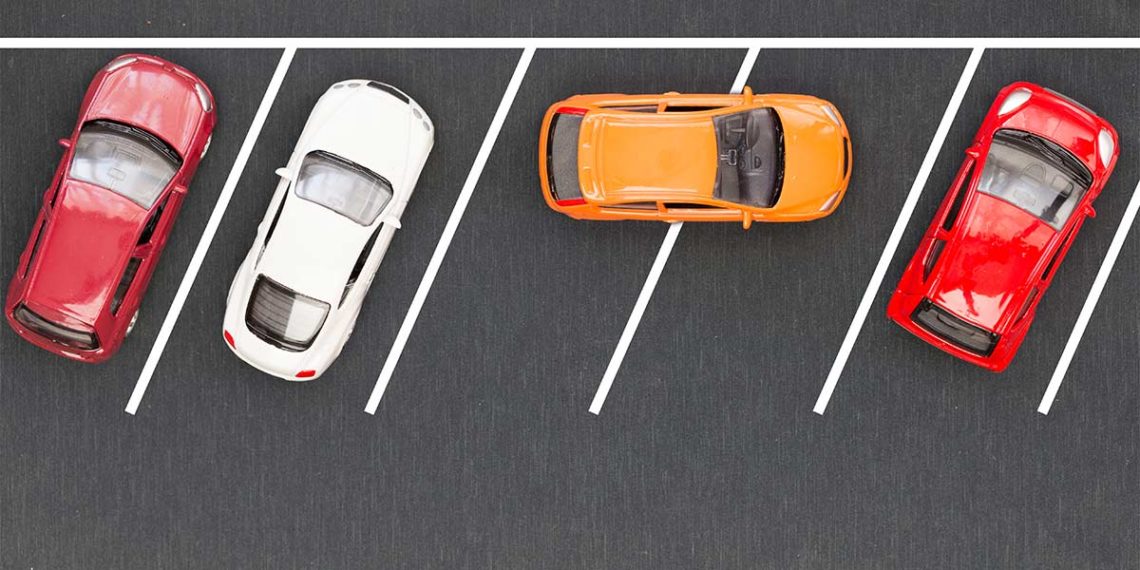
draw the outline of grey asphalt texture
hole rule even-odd
[[[1132,281],[1140,271],[1138,235],[1127,241],[1050,416],[1034,411],[1140,175],[1140,53],[1133,51],[989,50],[981,61],[825,416],[812,414],[813,405],[970,52],[961,50],[762,50],[748,82],[758,92],[809,93],[832,101],[846,119],[854,141],[854,171],[848,196],[834,215],[816,222],[784,225],[685,224],[600,416],[586,411],[667,229],[664,224],[579,222],[551,212],[540,197],[536,167],[538,125],[548,104],[578,92],[728,91],[745,55],[743,50],[538,50],[376,416],[362,411],[520,55],[520,50],[300,50],[295,57],[136,417],[122,411],[276,65],[279,50],[158,52],[202,75],[219,99],[219,126],[143,305],[139,325],[116,358],[96,367],[64,361],[0,329],[0,568],[1135,568],[1140,566],[1140,320]],[[1116,172],[1044,298],[1029,336],[1011,368],[999,377],[963,364],[925,345],[885,319],[885,303],[948,185],[989,103],[1002,86],[1021,79],[1042,83],[1087,104],[1118,127],[1123,149]],[[437,143],[345,351],[320,381],[292,385],[261,374],[232,356],[220,337],[225,296],[308,112],[328,84],[347,78],[379,79],[401,87],[426,108],[438,128]],[[60,153],[54,141],[70,131],[89,76],[119,51],[0,51],[0,265],[6,287]]]
[[[157,0],[102,0],[96,3],[79,0],[53,0],[9,6],[0,22],[0,36],[66,36],[111,37],[148,36],[370,37],[441,36],[654,36],[849,37],[857,36],[963,37],[1100,37],[1135,36],[1140,23],[1140,4],[1129,0],[1053,1],[1029,0],[963,0],[949,1],[877,0],[871,3],[848,0],[774,0],[762,2],[731,0],[684,2],[587,0],[544,2],[521,0],[468,1],[426,0],[399,3],[381,0],[279,0],[269,3],[246,0],[207,0],[174,4]]]

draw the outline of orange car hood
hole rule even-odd
[[[839,186],[845,175],[843,168],[843,155],[845,148],[840,128],[828,119],[817,105],[801,104],[785,104],[776,106],[783,127],[785,152],[785,164],[783,190],[776,208],[785,209],[798,209],[827,199]]]
[[[674,197],[681,199],[696,196],[711,196],[716,176],[717,156],[715,133],[711,118],[655,115],[630,117],[598,112],[586,118],[582,127],[579,156],[584,197],[593,201],[612,203],[651,197],[655,199]]]

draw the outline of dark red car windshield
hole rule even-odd
[[[93,121],[82,126],[69,172],[72,178],[102,187],[125,197],[147,210],[151,208],[181,166],[181,161],[175,152],[160,140],[143,130],[109,121]]]

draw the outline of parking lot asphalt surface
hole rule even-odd
[[[817,222],[783,225],[685,224],[600,416],[586,411],[666,232],[666,224],[579,222],[549,211],[538,190],[537,137],[542,114],[551,103],[579,92],[727,92],[743,61],[744,50],[540,50],[536,53],[375,417],[363,409],[521,53],[510,50],[298,50],[136,417],[122,411],[276,65],[280,50],[157,52],[197,72],[214,90],[220,109],[219,127],[143,305],[139,325],[116,358],[97,366],[69,363],[0,330],[0,566],[19,568],[950,568],[995,567],[1131,568],[1140,563],[1140,475],[1138,471],[1140,331],[1132,282],[1140,267],[1136,235],[1126,243],[1050,416],[1034,412],[1140,174],[1139,52],[1129,51],[988,50],[982,59],[825,415],[810,412],[970,53],[962,50],[762,50],[748,80],[756,92],[808,93],[834,102],[848,124],[854,142],[854,170],[848,195],[835,214]],[[1088,105],[1117,126],[1123,148],[1116,171],[1038,310],[1037,321],[1010,370],[1000,377],[969,367],[921,343],[884,319],[886,302],[994,96],[1002,86],[1019,79],[1042,83]],[[332,368],[316,383],[290,384],[259,373],[233,356],[220,337],[226,290],[247,249],[312,105],[328,85],[347,78],[378,79],[400,87],[426,108],[437,128],[437,142],[349,342]],[[119,51],[0,51],[0,261],[7,284],[59,155],[53,141],[69,132],[90,75]]]
[[[1100,37],[1135,36],[1140,23],[1140,5],[1126,0],[1043,2],[1036,0],[917,2],[906,0],[876,0],[872,2],[834,2],[823,0],[777,0],[761,3],[738,0],[711,2],[663,3],[650,0],[621,1],[589,0],[561,3],[538,3],[521,0],[464,3],[433,0],[398,2],[371,2],[364,0],[281,0],[270,5],[250,0],[208,0],[174,5],[158,0],[102,0],[98,2],[58,1],[28,2],[10,6],[0,24],[0,36],[75,36],[98,37],[145,36],[383,37],[426,36],[696,36],[811,37],[896,36],[920,37],[1071,36]]]

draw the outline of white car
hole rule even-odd
[[[234,278],[227,299],[223,336],[235,354],[251,365],[271,375],[294,381],[312,380],[320,376],[338,356],[351,333],[366,294],[386,252],[434,143],[434,126],[422,108],[406,94],[389,85],[374,81],[350,80],[332,85],[316,103],[287,166],[276,171],[281,178],[253,245]]]

